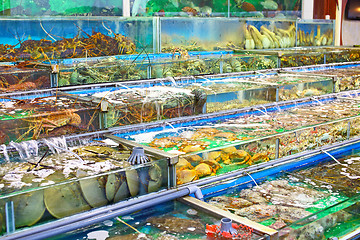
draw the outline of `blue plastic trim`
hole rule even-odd
[[[305,68],[301,68],[292,70],[290,71],[297,72],[307,72],[323,70],[334,69],[342,69],[354,67],[359,67],[360,65],[360,64],[349,64],[347,65],[339,65],[333,66],[321,67]]]

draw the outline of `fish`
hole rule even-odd
[[[164,9],[162,9],[158,11],[157,15],[161,17],[164,17],[165,16],[165,12]]]
[[[246,10],[244,11],[250,12],[257,11],[254,5],[252,4],[247,2],[243,2],[241,5],[241,9]]]
[[[188,13],[190,15],[194,16],[198,15],[198,13],[196,9],[186,6],[187,7],[182,8],[182,11]]]

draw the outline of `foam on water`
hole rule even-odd
[[[97,231],[89,232],[87,235],[88,239],[100,240],[104,240],[109,237],[109,232],[104,230],[99,230]]]

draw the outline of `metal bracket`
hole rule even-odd
[[[8,234],[11,233],[15,232],[15,223],[14,206],[13,201],[9,201],[11,202],[6,202],[5,206],[6,224],[6,229]]]

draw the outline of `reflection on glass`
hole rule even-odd
[[[9,0],[4,0],[1,5],[0,10],[1,15],[8,16],[60,16],[122,16],[122,1],[112,0],[35,0],[31,1]]]

